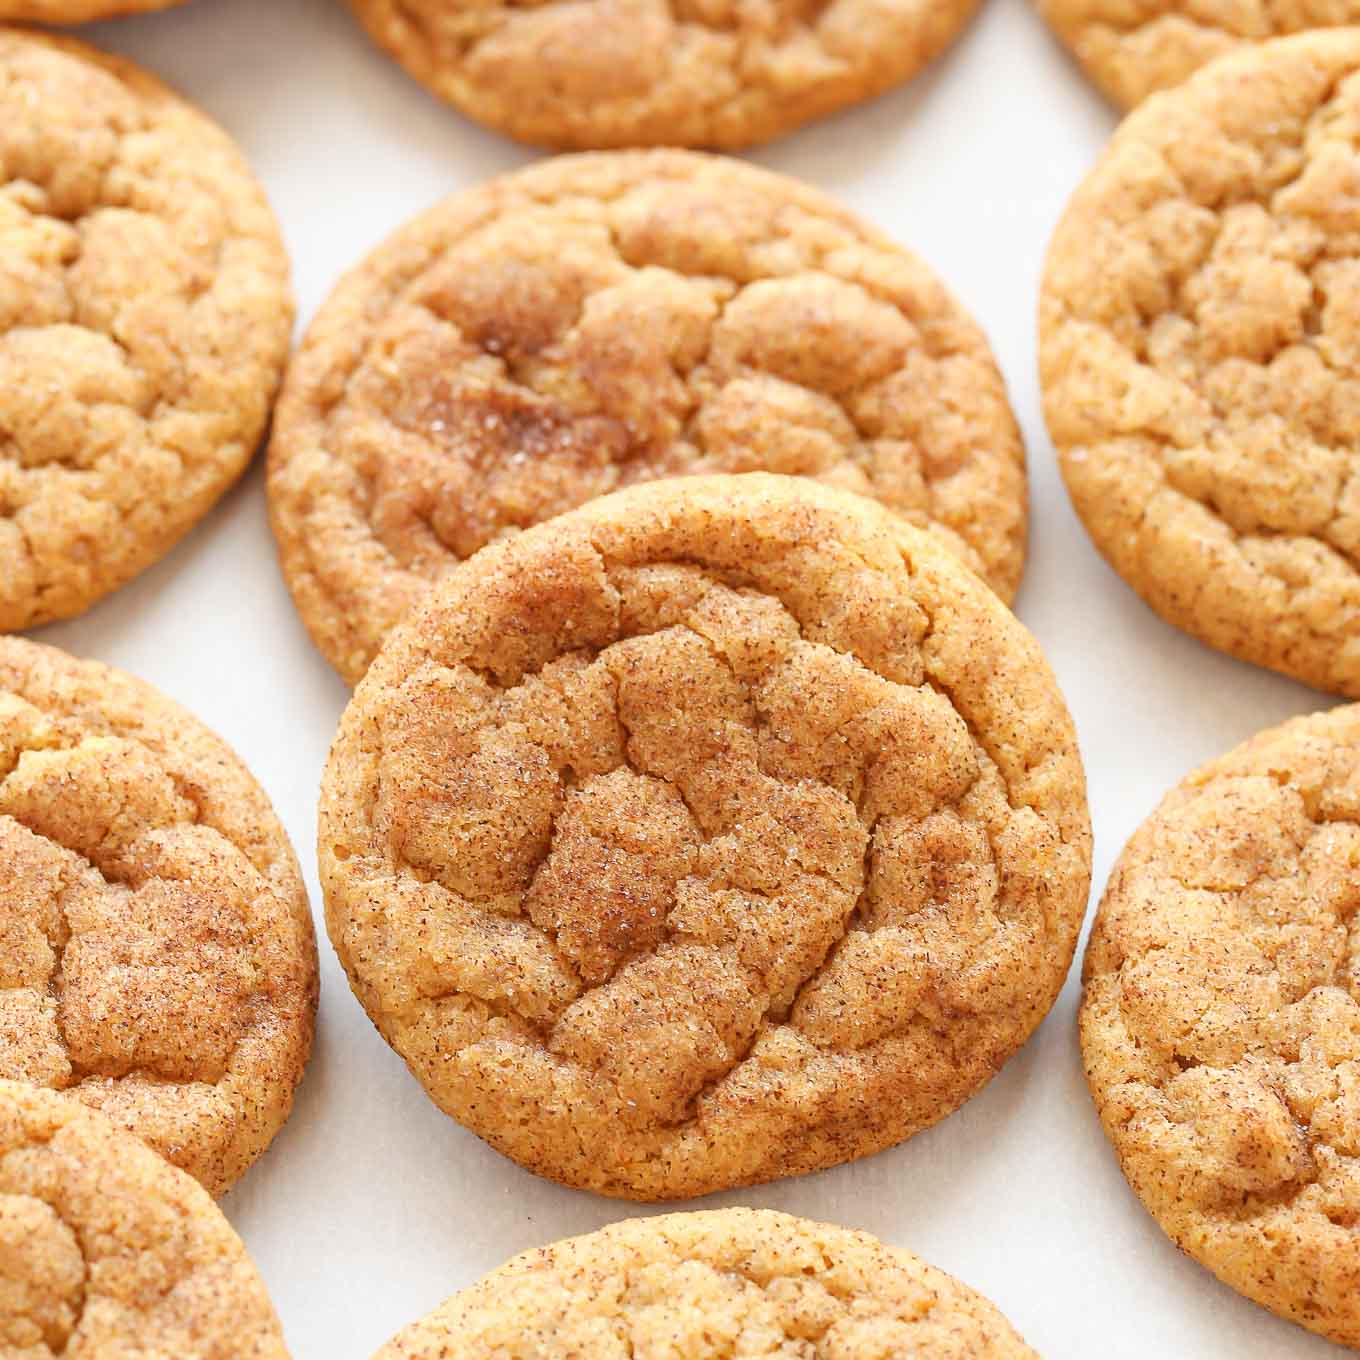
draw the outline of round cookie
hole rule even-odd
[[[526,1168],[580,1188],[632,1199],[682,1198],[826,1167],[887,1148],[950,1113],[993,1075],[1040,1022],[1064,981],[1087,898],[1090,844],[1083,775],[1070,719],[1038,645],[993,594],[938,543],[861,498],[796,478],[754,474],[654,482],[612,495],[486,549],[447,577],[388,640],[347,708],[323,778],[318,849],[331,939],[368,1014],[441,1108]]]
[[[1279,0],[1269,5],[1237,5],[1228,0],[1162,0],[1133,12],[1117,0],[1037,0],[1040,11],[1088,74],[1110,99],[1127,110],[1151,94],[1178,84],[1213,59],[1251,44],[1312,29],[1346,25],[1360,21],[1360,4],[1353,0]]]
[[[310,1050],[317,990],[316,952],[305,890],[291,846],[263,791],[220,739],[150,686],[116,670],[17,638],[0,638],[0,1077],[58,1089],[111,1117],[218,1194],[236,1180],[269,1143],[286,1118]]]
[[[270,208],[233,142],[209,120],[132,64],[70,41],[0,28],[0,630],[16,630],[77,614],[160,558],[204,515],[244,469],[260,439],[286,357],[293,318],[286,255]]]
[[[118,16],[166,9],[181,4],[185,0],[0,0],[0,21],[18,21],[54,24],[78,24]]]
[[[838,1360],[881,1360],[892,1355],[925,1360],[1038,1360],[994,1305],[953,1278],[902,1249],[887,1246],[870,1235],[767,1211],[738,1208],[631,1220],[525,1252],[397,1335],[373,1360],[487,1360],[512,1354],[525,1360],[615,1360],[632,1355],[682,1355],[687,1360],[716,1360],[736,1354],[834,1357]]]
[[[477,121],[524,142],[563,150],[668,145],[734,149],[766,141],[836,110],[871,98],[909,79],[949,45],[973,13],[978,0],[820,0],[809,6],[782,2],[759,9],[729,0],[705,6],[675,5],[669,0],[550,0],[527,7],[509,0],[350,0],[351,7],[377,43],[431,90]]]
[[[1131,838],[1110,879],[1087,949],[1081,1035],[1087,1075],[1100,1115],[1130,1184],[1171,1239],[1225,1282],[1268,1309],[1348,1346],[1360,1346],[1360,1163],[1360,741],[1360,706],[1346,706],[1269,729],[1185,778]]]
[[[353,684],[388,632],[434,580],[488,542],[632,482],[683,473],[771,471],[802,474],[869,495],[943,537],[1009,601],[1022,573],[1026,519],[1024,452],[1001,378],[983,334],[923,263],[808,186],[732,161],[684,152],[630,152],[559,158],[451,198],[401,230],[343,281],[315,320],[291,368],[276,418],[270,457],[270,505],[284,570],[303,618],[322,651]]]
[[[100,1116],[51,1093],[0,1080],[0,1354],[19,1360],[58,1356],[79,1360],[118,1356],[172,1356],[179,1360],[288,1360],[280,1324],[263,1285],[238,1236],[206,1193],[192,1180]]]
[[[1360,165],[1352,140],[1360,133],[1360,30],[1334,29],[1266,43],[1225,58],[1128,116],[1067,210],[1050,247],[1041,302],[1041,372],[1046,417],[1075,506],[1102,554],[1160,615],[1214,647],[1328,690],[1360,697],[1360,327],[1360,214],[1351,211]]]

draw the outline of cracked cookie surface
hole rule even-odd
[[[1312,29],[1350,25],[1360,22],[1360,4],[1355,0],[1252,0],[1143,0],[1133,7],[1114,0],[1037,0],[1041,12],[1097,85],[1119,106],[1130,109],[1152,93],[1177,85],[1213,59],[1251,44]]]
[[[46,1091],[0,1079],[0,1353],[12,1360],[108,1360],[115,1356],[172,1356],[180,1360],[288,1360],[279,1322],[255,1268],[231,1226],[199,1185],[106,1119]]]
[[[394,1338],[373,1360],[435,1360],[454,1351],[462,1360],[486,1360],[512,1352],[526,1360],[615,1360],[664,1354],[706,1360],[735,1355],[830,1360],[876,1360],[906,1355],[922,1360],[1037,1360],[1034,1354],[990,1301],[915,1256],[862,1233],[767,1211],[731,1209],[633,1220],[523,1253]]]
[[[228,748],[190,715],[144,683],[118,672],[18,638],[0,638],[0,1077],[53,1088],[105,1113],[219,1194],[265,1149],[287,1116],[310,1049],[317,985],[315,946],[305,891],[291,847],[263,792]]]
[[[542,0],[526,5],[510,0],[349,0],[371,37],[421,82],[468,116],[522,141],[563,150],[670,144],[732,149],[769,140],[835,110],[871,98],[909,79],[950,44],[976,8],[977,0],[784,0],[752,6],[727,0]]]
[[[1069,207],[1050,247],[1041,303],[1041,367],[1045,412],[1072,499],[1101,553],[1160,615],[1214,647],[1330,691],[1360,697],[1360,326],[1360,199],[1360,30],[1328,30],[1274,41],[1224,59],[1129,115]]]
[[[270,453],[270,506],[283,566],[302,616],[319,646],[346,679],[356,682],[387,633],[433,581],[488,542],[631,483],[684,473],[769,471],[800,474],[868,495],[940,536],[1009,601],[1022,573],[1026,519],[1024,452],[1002,381],[983,334],[922,262],[819,193],[783,176],[693,153],[637,152],[561,158],[453,197],[400,231],[341,283],[310,328],[285,382]]]
[[[1064,980],[1087,897],[1090,848],[1083,775],[1070,720],[1038,645],[993,594],[938,543],[863,499],[802,479],[758,474],[652,482],[602,499],[487,549],[443,580],[386,643],[346,710],[323,780],[318,849],[331,938],[368,1013],[442,1109],[529,1169],[576,1186],[631,1199],[683,1198],[832,1165],[886,1148],[946,1115],[987,1081],[1041,1021]]]
[[[1232,1287],[1271,1310],[1349,1346],[1360,1345],[1360,875],[1360,706],[1347,706],[1271,728],[1187,777],[1134,834],[1112,874],[1087,950],[1081,1031],[1087,1078],[1128,1181],[1170,1237]]]
[[[0,630],[16,630],[77,614],[160,558],[205,514],[245,468],[259,441],[288,350],[292,316],[286,255],[270,208],[233,142],[205,117],[130,63],[68,40],[0,28]]]

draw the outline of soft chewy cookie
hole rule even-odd
[[[1269,730],[1191,774],[1132,837],[1111,877],[1087,950],[1081,1032],[1088,1078],[1104,1125],[1133,1188],[1174,1241],[1235,1289],[1275,1312],[1349,1346],[1360,1346],[1360,889],[1360,706],[1347,706]]]
[[[1237,4],[1230,0],[1155,0],[1132,9],[1116,0],[1038,0],[1040,10],[1094,81],[1116,103],[1128,109],[1152,93],[1178,84],[1212,59],[1249,44],[1310,29],[1357,23],[1360,19],[1358,0],[1276,0],[1272,3]]]
[[[488,1360],[507,1355],[536,1360],[614,1360],[662,1354],[692,1360],[717,1360],[734,1355],[803,1357],[807,1360],[876,1360],[907,1356],[922,1360],[1036,1360],[1035,1355],[990,1301],[906,1251],[888,1246],[869,1235],[767,1211],[732,1209],[631,1220],[520,1255],[394,1338],[373,1360]]]
[[[184,0],[0,0],[0,20],[17,20],[55,24],[75,24],[128,14],[165,9],[180,4]]]
[[[54,1094],[0,1080],[0,1353],[15,1360],[109,1360],[116,1356],[162,1356],[185,1360],[288,1360],[279,1322],[261,1281],[239,1238],[213,1202],[195,1182],[100,1116]]]
[[[0,28],[0,630],[14,630],[78,613],[162,556],[207,511],[244,468],[258,443],[287,352],[292,314],[284,249],[268,205],[235,146],[217,127],[135,66],[74,43]]]
[[[343,281],[314,322],[285,383],[270,453],[270,503],[285,572],[303,617],[321,649],[348,680],[357,681],[386,634],[434,580],[486,543],[626,484],[682,473],[768,471],[802,474],[869,495],[940,536],[1009,600],[1022,572],[1026,515],[1024,450],[985,337],[924,264],[819,193],[785,177],[697,153],[639,152],[560,158],[449,199],[399,232]]]
[[[331,938],[367,1011],[442,1108],[525,1167],[576,1186],[636,1199],[685,1197],[824,1167],[886,1148],[949,1113],[991,1077],[1041,1020],[1065,977],[1088,891],[1089,837],[1082,772],[1070,720],[1037,644],[994,595],[939,544],[863,499],[800,479],[756,474],[656,482],[610,496],[484,550],[445,579],[384,646],[347,709],[324,776],[318,848]]]
[[[1155,610],[1210,645],[1326,689],[1360,696],[1360,266],[1360,214],[1352,210],[1360,184],[1360,30],[1338,29],[1270,42],[1223,59],[1129,116],[1066,212],[1049,251],[1041,308],[1041,364],[1046,417],[1076,506],[1101,552]]]
[[[317,984],[315,949],[304,887],[286,835],[260,788],[220,739],[151,687],[118,671],[19,639],[0,637],[0,1076],[52,1087],[104,1112],[219,1194],[249,1166],[284,1123],[310,1049]]]
[[[766,141],[845,106],[871,98],[909,79],[950,43],[971,15],[978,0],[819,0],[807,5],[782,0],[759,8],[727,0],[702,5],[676,4],[669,0],[550,0],[526,7],[511,0],[349,0],[370,35],[415,77],[470,117],[523,141],[567,150],[649,145],[704,146],[729,149]]]

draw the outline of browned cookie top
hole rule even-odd
[[[1111,878],[1087,950],[1081,1029],[1088,1078],[1107,1131],[1134,1188],[1171,1238],[1228,1283],[1265,1307],[1344,1344],[1360,1347],[1360,856],[1360,706],[1347,706],[1272,728],[1186,778],[1132,837]]]
[[[173,1357],[177,1360],[288,1360],[278,1318],[242,1243],[215,1205],[195,1182],[98,1115],[49,1092],[0,1079],[0,1352],[9,1360],[111,1360],[115,1357]]]
[[[372,37],[421,81],[470,116],[522,140],[566,150],[649,145],[706,146],[729,149],[764,141],[839,108],[871,97],[913,76],[956,37],[978,0],[777,0],[759,6],[723,0],[551,0],[526,6],[511,0],[349,0]]]
[[[0,28],[0,630],[13,630],[76,614],[162,556],[202,516],[242,471],[258,443],[287,352],[292,316],[285,252],[269,207],[235,145],[209,120],[131,64],[68,41]]]
[[[135,1132],[217,1194],[226,1189],[266,1147],[285,1119],[310,1049],[317,983],[315,947],[303,884],[287,837],[259,786],[219,739],[150,686],[112,669],[19,639],[0,637],[0,1076],[64,1090]]]
[[[673,1356],[691,1360],[722,1360],[733,1355],[811,1360],[1038,1360],[994,1305],[967,1287],[909,1253],[864,1234],[767,1211],[732,1209],[631,1220],[520,1255],[394,1338],[373,1360],[491,1360],[510,1354],[529,1360],[626,1360],[630,1356]]]
[[[1310,29],[1353,24],[1360,20],[1360,4],[1355,0],[1191,0],[1142,0],[1132,7],[1115,0],[1037,0],[1041,11],[1089,74],[1114,102],[1130,108],[1152,93],[1178,84],[1212,59],[1249,44]]]
[[[122,15],[170,8],[185,0],[0,0],[0,20],[14,20],[55,24],[77,24]]]
[[[1009,600],[1022,572],[1026,515],[1023,447],[986,339],[927,267],[824,196],[795,181],[718,158],[664,151],[559,158],[452,198],[400,231],[343,281],[319,315],[293,365],[277,415],[270,470],[271,508],[285,571],[306,623],[328,658],[354,683],[386,634],[432,581],[488,542],[627,484],[674,474],[763,470],[801,474],[871,496],[942,538]]]
[[[348,706],[324,776],[318,847],[331,937],[368,1012],[442,1107],[523,1165],[575,1185],[626,1198],[680,1197],[811,1170],[883,1149],[947,1114],[987,1080],[1038,1024],[1062,985],[1086,902],[1090,844],[1082,772],[1069,717],[1038,646],[996,597],[934,540],[860,498],[794,478],[757,474],[655,482],[607,497],[485,550],[445,579],[389,640]]]
[[[1225,58],[1129,115],[1069,207],[1050,247],[1041,307],[1041,358],[1045,411],[1073,500],[1101,552],[1159,613],[1211,645],[1328,690],[1360,696],[1360,288],[1360,30],[1332,29],[1266,43]]]

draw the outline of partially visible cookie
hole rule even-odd
[[[694,5],[665,0],[551,0],[527,6],[508,0],[349,0],[370,35],[417,79],[472,118],[522,141],[562,149],[668,145],[733,149],[769,140],[835,110],[869,99],[911,78],[954,40],[976,8],[977,0],[820,0],[752,6],[730,0]]]
[[[1360,29],[1330,29],[1262,44],[1224,58],[1129,115],[1065,213],[1049,251],[1041,304],[1041,368],[1045,414],[1074,503],[1102,554],[1160,615],[1213,646],[1330,691],[1360,697],[1360,300]]]
[[[712,1360],[737,1355],[876,1360],[908,1356],[920,1360],[1038,1360],[993,1303],[911,1254],[862,1233],[767,1211],[736,1208],[623,1221],[596,1232],[525,1252],[397,1335],[373,1360],[487,1360],[512,1354],[522,1360],[608,1360],[657,1355]]]
[[[1187,777],[1131,838],[1110,879],[1087,950],[1081,1032],[1087,1074],[1102,1120],[1132,1187],[1173,1240],[1231,1286],[1266,1308],[1347,1346],[1360,1346],[1360,956],[1360,706],[1347,706],[1271,728]]]
[[[77,614],[163,556],[236,480],[257,447],[286,357],[293,320],[287,262],[277,223],[238,149],[212,122],[132,64],[71,41],[0,28],[0,630],[14,630]]]
[[[992,592],[933,539],[863,499],[804,479],[758,474],[658,481],[613,494],[485,549],[438,584],[385,644],[348,706],[324,774],[318,848],[331,939],[368,1014],[442,1108],[528,1169],[581,1188],[632,1199],[680,1198],[811,1171],[883,1150],[944,1117],[979,1089],[1030,1036],[1062,987],[1087,900],[1090,844],[1083,775],[1070,718],[1038,645]]]
[[[432,582],[488,542],[627,484],[684,473],[767,471],[800,474],[872,496],[949,544],[1009,601],[1022,573],[1026,520],[1025,454],[1001,376],[981,331],[924,263],[809,186],[735,162],[684,152],[635,152],[559,158],[453,197],[402,229],[342,281],[313,323],[285,382],[270,452],[270,506],[284,570],[304,620],[324,654],[353,684],[390,630]]]
[[[1132,9],[1118,0],[1038,0],[1038,8],[1096,84],[1118,105],[1129,109],[1152,93],[1178,84],[1214,58],[1251,44],[1312,29],[1348,25],[1360,21],[1360,3],[1355,0],[1275,0],[1270,4],[1237,4],[1230,0],[1155,0]]]
[[[291,847],[262,790],[222,741],[150,686],[118,671],[16,638],[0,638],[0,1077],[51,1087],[104,1112],[219,1194],[265,1149],[286,1118],[310,1050],[317,988],[315,947],[305,891]]]
[[[101,1116],[48,1092],[0,1080],[0,1353],[13,1360],[66,1356],[74,1360],[110,1360],[114,1357],[173,1357],[177,1360],[288,1360],[280,1324],[256,1270],[235,1232],[202,1188]]]
[[[78,24],[122,15],[166,9],[184,2],[184,0],[0,0],[0,20],[34,22],[53,24]]]

